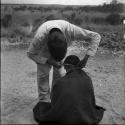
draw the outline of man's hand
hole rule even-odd
[[[88,59],[90,56],[89,55],[85,55],[85,56],[80,62],[79,64],[78,62],[78,67],[83,68],[86,66]]]
[[[46,63],[49,63],[47,64],[52,65],[57,68],[61,68],[62,64],[60,62],[56,62],[54,59],[50,58],[51,59],[48,59]]]

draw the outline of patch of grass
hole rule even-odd
[[[67,7],[61,6],[55,7],[57,6],[47,6],[27,5],[27,7],[22,6],[21,11],[19,8],[21,7],[18,5],[12,5],[13,8],[18,8],[18,11],[15,11],[15,9],[13,9],[12,19],[12,23],[10,27],[7,28],[1,27],[1,37],[5,37],[14,39],[18,39],[19,37],[20,41],[24,42],[28,41],[26,39],[30,38],[31,39],[39,26],[44,22],[48,20],[57,19],[63,19],[68,21],[74,24],[78,25],[83,28],[94,31],[100,33],[102,37],[101,46],[108,47],[106,48],[112,49],[116,48],[120,49],[124,49],[123,30],[123,26],[121,25],[117,25],[113,26],[106,23],[105,20],[106,18],[109,14],[109,12],[104,13],[106,12],[92,11],[86,11],[82,8],[73,6]],[[4,10],[2,15],[4,16],[5,13]],[[122,16],[125,14],[121,13]]]

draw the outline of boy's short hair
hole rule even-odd
[[[56,61],[60,61],[65,57],[67,50],[67,43],[66,39],[64,35],[60,30],[61,29],[53,28],[54,29],[50,30],[48,37],[47,45],[51,55]]]
[[[64,62],[64,65],[70,65],[77,66],[77,65],[80,61],[80,59],[75,55],[71,55],[67,56]]]

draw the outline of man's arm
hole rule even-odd
[[[41,50],[42,48],[42,42],[38,39],[34,38],[28,49],[27,54],[28,57],[38,64],[45,64],[47,60],[47,58],[39,55],[40,48]]]
[[[35,38],[30,45],[28,51],[27,52],[27,56],[31,59],[38,64],[46,64],[46,63],[50,65],[52,65],[57,68],[60,68],[61,66],[61,64],[56,62],[54,59],[50,58],[49,59],[45,57],[39,55],[40,48],[41,50],[44,45],[43,44],[43,40],[42,42],[38,39]]]
[[[96,52],[100,42],[101,38],[101,37],[98,33],[94,32],[84,29],[81,28],[75,25],[71,24],[70,24],[69,28],[70,26],[69,30],[71,38],[72,41],[77,40],[84,41],[88,41],[90,43],[87,51],[87,54],[91,56],[94,56]]]

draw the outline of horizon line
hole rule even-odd
[[[28,2],[27,3],[25,2],[16,2],[12,1],[14,2],[10,1],[8,2],[6,1],[1,1],[1,4],[9,4],[13,5],[11,4],[16,5],[58,5],[62,6],[60,5],[69,6],[100,6],[106,4],[106,5],[111,4],[109,2],[105,2],[96,4],[69,4],[55,3],[41,3],[35,2],[37,3],[31,2],[32,3]],[[117,2],[120,4],[125,4],[124,2]]]
[[[83,5],[87,6],[85,5],[90,6],[96,6],[106,4],[110,4],[105,2],[104,3],[98,4],[62,4],[56,3],[58,4],[54,3],[27,3],[23,2],[25,3],[19,2],[21,3],[17,2],[5,2],[1,1],[1,4],[27,4],[34,5],[32,4],[37,5],[68,5],[75,6],[76,5],[81,6],[85,6]]]

